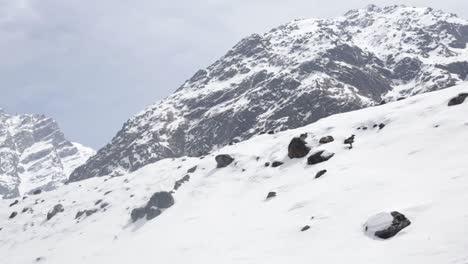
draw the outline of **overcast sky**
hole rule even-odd
[[[327,18],[339,16],[349,10],[366,6],[370,1],[352,0],[192,0],[165,1],[156,0],[0,0],[0,107],[11,113],[41,113],[56,119],[69,139],[96,148],[108,143],[126,120],[152,103],[167,96],[199,69],[207,66],[226,52],[240,39],[252,33],[261,33],[296,18],[322,17]],[[379,6],[395,4],[404,4],[416,6],[430,6],[468,18],[468,0],[442,0],[372,1]]]

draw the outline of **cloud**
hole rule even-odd
[[[200,68],[206,67],[226,52],[240,39],[252,33],[260,33],[296,18],[313,17],[336,17],[350,9],[363,7],[369,2],[358,0],[343,1],[339,0],[320,1],[314,0],[208,0],[192,1],[186,0],[172,1],[150,0],[131,1],[125,0],[103,0],[95,1],[73,0],[0,0],[0,84],[0,106],[11,112],[42,113],[57,119],[69,138],[97,148],[110,140],[126,119],[150,104],[168,95]],[[431,6],[458,13],[461,17],[468,17],[468,3],[457,0],[434,0],[388,1],[373,1],[379,5],[398,3],[421,6]]]

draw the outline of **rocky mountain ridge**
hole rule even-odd
[[[161,159],[185,156],[199,156],[225,145],[247,139],[257,134],[299,127],[333,114],[350,111],[431,91],[447,88],[465,80],[468,74],[468,21],[438,10],[400,6],[379,7],[371,5],[364,9],[353,10],[336,19],[301,19],[278,27],[262,35],[255,34],[244,39],[212,65],[199,71],[173,94],[149,107],[126,122],[110,143],[103,148],[85,164],[71,173],[70,182],[97,176],[125,174]]]

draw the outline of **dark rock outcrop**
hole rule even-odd
[[[222,168],[226,167],[231,164],[234,160],[234,158],[229,155],[223,154],[221,155],[217,155],[215,158],[215,159],[217,163],[217,168]]]
[[[76,215],[75,214],[75,219],[77,219],[84,215],[84,216],[88,217],[92,215],[97,212],[98,212],[98,209],[88,209],[86,210],[78,211]]]
[[[302,232],[306,231],[310,229],[310,227],[311,226],[308,225],[304,226],[302,229],[301,227],[301,232]]]
[[[292,139],[288,147],[288,157],[292,159],[295,158],[302,158],[306,156],[309,153],[310,149],[306,144],[305,140],[301,138],[297,137]]]
[[[352,145],[354,142],[355,135],[354,135],[350,136],[351,137],[345,139],[343,143],[345,144],[349,144],[351,146],[348,148],[352,149],[353,145]]]
[[[448,102],[448,106],[460,105],[460,104],[464,103],[465,99],[468,97],[468,93],[460,93],[459,95],[449,100],[451,101]]]
[[[11,207],[19,203],[19,202],[20,201],[16,200],[10,204],[9,207]]]
[[[189,169],[188,169],[187,173],[194,173],[196,171],[197,167],[198,166],[195,166],[193,167]]]
[[[323,162],[328,160],[334,156],[334,153],[324,152],[326,151],[322,150],[315,153],[308,157],[307,162],[308,165],[312,165]]]
[[[48,212],[47,216],[47,220],[49,220],[55,216],[59,213],[63,212],[64,210],[64,208],[62,204],[58,204],[56,205]]]

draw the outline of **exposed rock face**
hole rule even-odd
[[[228,155],[219,155],[215,157],[215,159],[217,163],[217,168],[222,168],[226,167],[231,164],[234,160],[235,159]]]
[[[411,224],[411,223],[404,215],[400,213],[395,211],[390,213],[381,213],[374,216],[369,219],[366,223],[364,228],[366,233],[367,234],[372,237],[373,236],[383,239],[387,239],[392,237]]]
[[[464,80],[468,74],[464,66],[468,60],[463,50],[468,40],[468,22],[453,15],[430,9],[395,6],[382,8],[374,7],[350,11],[338,19],[313,19],[297,20],[274,29],[262,35],[256,34],[245,38],[212,65],[199,71],[169,97],[151,106],[126,122],[110,143],[84,165],[75,170],[69,180],[76,181],[95,176],[118,175],[136,170],[145,165],[164,158],[204,155],[214,148],[239,140],[243,140],[266,131],[277,131],[299,127],[330,115],[379,104],[382,100],[391,101],[421,93],[450,87]]]
[[[32,192],[37,193],[41,190],[48,191],[62,184],[74,169],[85,162],[90,156],[94,154],[94,151],[78,144],[67,141],[54,120],[40,115],[10,115],[3,113],[0,108],[0,197],[9,198]]]

